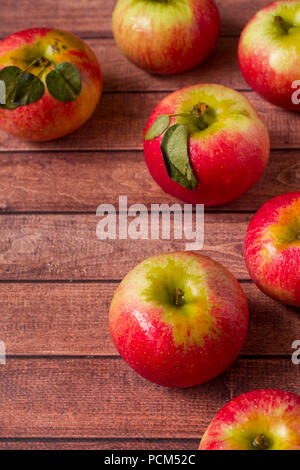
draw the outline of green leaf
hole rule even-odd
[[[188,126],[180,124],[175,124],[166,131],[161,144],[161,148],[166,168],[170,178],[182,186],[190,190],[194,190],[197,185],[197,181],[190,163],[188,153]]]
[[[36,76],[30,73],[24,73],[22,72],[17,79],[15,92],[14,103],[17,106],[27,105],[35,102],[39,100],[43,96],[45,88],[41,80]]]
[[[63,62],[58,65],[47,75],[46,80],[47,86],[50,94],[56,99],[63,102],[70,102],[76,99],[79,95],[81,91],[81,77],[80,73],[78,69],[73,63]]]
[[[19,106],[14,104],[14,100],[16,88],[16,83],[18,78],[22,72],[18,67],[13,66],[9,66],[4,68],[0,71],[0,80],[5,83],[5,104],[0,104],[0,108],[9,109],[14,109]]]
[[[168,127],[170,123],[170,116],[168,115],[160,115],[148,130],[145,136],[145,140],[151,140],[161,135]]]
[[[37,101],[44,95],[44,86],[38,77],[30,73],[25,73],[17,67],[13,66],[8,66],[0,71],[0,80],[4,81],[6,89],[6,103],[0,107],[3,108],[13,110],[20,106],[29,104]]]

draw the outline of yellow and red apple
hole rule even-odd
[[[274,2],[257,12],[243,31],[240,39],[238,52],[240,68],[247,83],[264,98],[274,104],[288,109],[300,111],[299,89],[300,85],[300,1],[294,0],[281,0]]]
[[[207,57],[216,44],[220,31],[220,18],[218,10],[213,0],[119,0],[113,12],[113,31],[116,42],[125,56],[133,63],[151,73],[164,74],[170,74],[181,73],[198,65]]]
[[[197,385],[210,379],[221,373],[235,360],[241,349],[246,336],[248,325],[248,308],[245,296],[238,282],[226,268],[206,256],[190,252],[176,252],[154,256],[144,261],[127,274],[115,292],[111,305],[109,319],[112,338],[117,349],[128,364],[138,373],[145,378],[160,385],[170,387],[188,387]]]
[[[271,297],[283,303],[295,306],[300,307],[300,191],[289,193],[276,197],[265,204],[254,216],[248,228],[245,240],[244,251],[246,264],[251,277],[258,287],[265,293]]]
[[[262,174],[268,162],[270,145],[267,130],[254,108],[242,94],[224,86],[212,84],[202,84],[181,89],[171,94],[161,101],[150,116],[144,135],[144,153],[149,172],[165,192],[185,202],[195,204],[200,203],[210,206],[225,204],[243,194],[255,184]]]
[[[217,414],[210,424],[201,441],[199,450],[300,450],[300,397],[292,393],[276,390],[270,390],[266,389],[249,392],[241,395],[228,402]]]
[[[96,108],[102,92],[102,79],[100,66],[96,57],[90,48],[75,35],[58,30],[43,28],[36,28],[15,33],[0,42],[0,78],[5,84],[6,91],[5,104],[0,105],[0,128],[13,135],[22,139],[33,141],[44,141],[56,139],[72,132],[84,124]]]

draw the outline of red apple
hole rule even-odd
[[[292,393],[275,390],[258,390],[243,394],[230,401],[220,410],[212,421],[205,433],[201,441],[199,449],[202,450],[300,450],[300,397]]]
[[[275,198],[265,204],[256,214],[249,225],[245,239],[245,261],[251,277],[258,287],[269,296],[284,303],[300,307],[300,191],[285,194]]]
[[[6,84],[6,105],[0,105],[0,128],[19,138],[34,141],[45,141],[55,139],[70,133],[80,127],[91,116],[97,105],[102,92],[102,80],[100,67],[97,59],[89,47],[77,37],[69,33],[53,29],[41,28],[35,28],[16,33],[3,40],[0,44],[0,79]]]
[[[216,44],[220,31],[220,18],[218,10],[213,0],[119,0],[113,13],[113,31],[116,42],[125,56],[136,65],[152,73],[165,74],[181,73],[198,65],[207,57]]]
[[[110,328],[113,341],[121,355],[135,371],[148,380],[167,387],[188,387],[200,384],[218,375],[230,365],[239,353],[246,337],[248,325],[248,310],[246,298],[237,281],[226,268],[206,256],[190,252],[178,252],[158,255],[144,261],[127,274],[116,291],[110,307]]]
[[[238,52],[240,67],[245,79],[250,86],[265,99],[278,106],[293,110],[300,110],[300,101],[299,97],[300,77],[300,1],[294,0],[286,0],[275,2],[257,12],[242,32]]]
[[[241,195],[252,187],[261,176],[268,162],[270,146],[268,132],[253,107],[243,95],[229,88],[219,85],[206,84],[188,87],[174,92],[161,101],[152,113],[145,130],[144,143],[144,150],[146,162],[151,175],[164,191],[187,203],[202,203],[209,206],[225,204]]]

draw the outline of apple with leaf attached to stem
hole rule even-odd
[[[151,115],[144,132],[144,153],[149,172],[165,192],[185,202],[195,204],[204,204],[209,206],[225,204],[246,192],[258,181],[268,162],[270,146],[268,133],[254,108],[242,94],[224,86],[213,84],[202,84],[181,89],[171,94],[161,101]]]
[[[44,28],[36,28],[15,33],[0,42],[0,79],[5,85],[5,100],[0,106],[0,128],[11,134],[24,140],[37,141],[44,141],[56,139],[72,132],[84,124],[94,111],[100,98],[102,90],[102,77],[99,62],[90,48],[76,36],[59,30]]]

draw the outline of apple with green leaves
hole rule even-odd
[[[278,106],[292,110],[300,111],[300,1],[292,0],[281,0],[270,4],[256,13],[243,31],[240,39],[238,52],[240,68],[247,83],[259,94],[265,99]]]
[[[292,393],[276,390],[263,389],[249,392],[241,395],[228,402],[217,414],[206,431],[201,441],[199,450],[300,450],[300,397]]]
[[[115,292],[111,305],[109,319],[111,335],[114,343],[120,354],[135,371],[148,380],[163,386],[180,388],[194,386],[211,379],[222,372],[235,360],[241,349],[247,333],[248,323],[248,306],[244,293],[237,281],[227,269],[208,257],[191,252],[175,252],[155,256],[145,260],[128,273]]]
[[[271,297],[283,303],[295,306],[300,308],[300,191],[296,191],[279,196],[269,201],[256,213],[248,227],[245,239],[244,250],[246,264],[251,277],[258,287],[265,293]]]
[[[261,176],[268,162],[270,146],[268,133],[254,108],[242,94],[224,86],[212,84],[202,84],[181,89],[171,94],[161,101],[151,115],[144,133],[144,150],[146,162],[151,175],[165,192],[185,202],[195,204],[204,204],[208,206],[220,205],[231,201],[249,190]]]
[[[35,28],[15,33],[0,42],[0,81],[4,82],[5,96],[0,105],[0,128],[9,133],[24,140],[37,141],[43,141],[52,140],[69,134],[84,124],[94,111],[100,98],[102,90],[102,77],[99,62],[90,48],[76,36],[59,30],[44,28]]]
[[[218,10],[213,0],[119,0],[113,12],[113,31],[116,42],[123,53],[130,61],[148,72],[160,74],[174,74],[183,72],[200,64],[209,54],[215,46],[220,32],[220,18]]]

